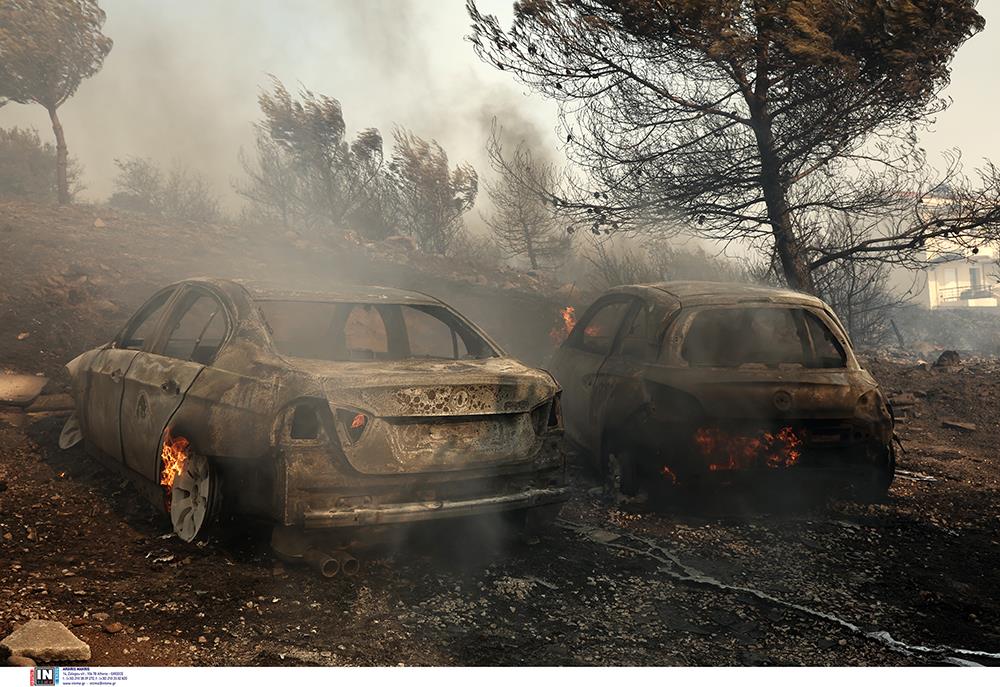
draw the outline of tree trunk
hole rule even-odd
[[[524,236],[526,249],[530,264],[532,269],[536,270],[538,269],[538,265],[530,230],[528,226],[524,224],[523,229],[523,234]]]
[[[62,205],[69,204],[71,199],[69,194],[67,167],[68,165],[68,151],[62,126],[58,117],[56,107],[49,107],[48,111],[56,141],[56,156],[57,160],[56,169],[58,202]]]
[[[789,213],[785,189],[782,182],[779,163],[775,149],[770,117],[764,105],[752,107],[753,127],[761,159],[762,178],[761,180],[768,217],[775,243],[775,250],[780,262],[788,286],[794,289],[815,294],[815,285],[799,238],[795,233]]]

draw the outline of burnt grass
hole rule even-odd
[[[915,393],[916,405],[901,425],[901,471],[884,502],[868,505],[813,493],[725,490],[713,495],[690,495],[659,510],[622,509],[604,497],[584,469],[571,469],[574,495],[558,523],[533,543],[521,540],[495,520],[416,529],[363,552],[358,577],[323,579],[310,569],[275,559],[260,528],[223,522],[206,544],[189,545],[172,536],[167,519],[121,479],[76,448],[60,452],[56,442],[64,417],[0,407],[0,637],[28,618],[59,619],[92,647],[92,665],[840,665],[936,665],[954,658],[1000,664],[953,649],[1000,652],[1000,411],[997,404],[999,361],[973,360],[948,370],[921,369],[909,363],[873,359],[866,362],[888,393]],[[224,229],[175,228],[86,206],[64,210],[4,204],[0,224],[0,369],[51,375],[48,394],[63,390],[60,364],[103,339],[158,285],[193,274],[220,272],[212,256],[233,273],[294,258],[294,250],[244,236],[237,260],[218,246],[233,239]],[[881,630],[907,645],[945,648],[940,652],[908,651],[879,639]],[[943,419],[975,423],[974,433],[942,427]],[[110,633],[104,626],[116,622],[124,629]],[[99,214],[109,227],[92,227]]]

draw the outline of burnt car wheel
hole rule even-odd
[[[67,419],[61,431],[58,444],[62,450],[67,450],[82,441],[83,437],[77,413],[74,411],[72,415]]]
[[[896,464],[894,447],[890,446],[881,451],[874,464],[865,476],[857,479],[852,485],[854,493],[858,500],[869,503],[881,501],[885,498],[894,478]]]
[[[180,539],[191,542],[204,537],[217,513],[219,501],[219,481],[217,473],[209,460],[200,454],[192,453],[185,462],[183,470],[176,478],[172,487],[170,515],[174,530]]]
[[[617,501],[621,501],[636,498],[640,493],[637,464],[632,450],[620,445],[613,445],[605,454],[603,462],[604,468],[605,487],[609,495]]]

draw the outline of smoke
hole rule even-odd
[[[84,83],[60,111],[71,153],[85,166],[83,199],[102,200],[111,195],[115,158],[148,157],[167,167],[175,161],[208,178],[230,208],[239,204],[230,187],[240,173],[236,154],[252,142],[251,122],[259,119],[256,97],[272,73],[294,90],[299,86],[340,99],[350,133],[372,126],[379,128],[387,140],[394,124],[409,128],[419,136],[439,140],[453,163],[470,162],[483,177],[489,173],[484,147],[493,113],[507,126],[531,133],[532,147],[556,149],[554,105],[520,92],[510,77],[480,62],[466,39],[470,23],[461,2],[437,4],[412,0],[291,0],[281,3],[247,3],[236,0],[161,2],[157,0],[101,0],[108,17],[104,30],[116,43],[101,72]],[[39,106],[9,105],[0,110],[0,126],[27,125],[36,127],[44,139],[52,136],[47,116]],[[506,22],[511,14],[511,0],[487,0],[480,5]]]

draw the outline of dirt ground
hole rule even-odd
[[[56,444],[64,416],[0,408],[0,637],[30,617],[61,620],[92,647],[92,665],[923,665],[971,662],[1000,665],[1000,413],[997,401],[1000,360],[973,360],[947,370],[925,369],[908,362],[869,359],[868,365],[888,393],[913,393],[913,403],[901,425],[900,473],[884,503],[865,505],[786,490],[695,495],[658,512],[624,512],[610,503],[580,469],[571,471],[575,491],[559,522],[535,543],[523,542],[489,521],[419,529],[366,553],[359,576],[324,580],[310,569],[275,560],[262,532],[232,525],[206,544],[188,545],[171,536],[168,521],[121,480],[76,448],[61,452]],[[269,269],[285,254],[265,241],[234,237],[224,228],[165,228],[114,215],[94,227],[100,208],[53,210],[4,205],[0,211],[0,370],[49,374],[49,393],[61,391],[60,366],[73,355],[110,337],[114,328],[146,295],[173,276]],[[239,262],[207,236],[240,244]],[[942,419],[976,424],[974,432],[942,427]],[[192,243],[205,248],[197,256],[176,246]]]

